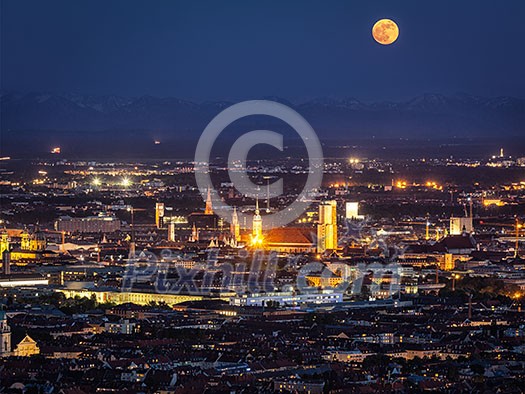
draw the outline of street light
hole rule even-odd
[[[97,253],[97,262],[100,262],[100,248],[98,246],[95,248],[95,252]]]
[[[131,185],[131,181],[130,178],[126,177],[122,178],[122,186],[127,187]]]

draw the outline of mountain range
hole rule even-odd
[[[452,137],[519,136],[525,133],[525,100],[511,97],[484,98],[465,94],[459,94],[447,96],[438,94],[424,94],[407,101],[366,103],[353,98],[334,99],[330,98],[321,98],[294,104],[280,98],[272,97],[266,98],[289,105],[307,119],[322,138],[361,137],[372,136],[388,138],[408,137],[415,138]],[[211,101],[199,103],[170,97],[164,98],[145,96],[134,98],[114,96],[86,96],[82,95],[33,93],[23,94],[2,92],[0,96],[0,126],[4,137],[20,131],[31,132],[153,132],[158,135],[168,134],[174,136],[196,138],[211,119],[222,110],[234,103],[225,101]]]

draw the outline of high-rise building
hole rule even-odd
[[[165,204],[163,203],[156,203],[155,212],[155,219],[156,227],[158,228],[162,228],[163,226],[163,219],[165,212]]]
[[[7,319],[5,311],[0,310],[0,357],[10,356],[9,355],[11,352],[11,330],[7,323]]]
[[[334,199],[330,201],[322,202],[319,206],[319,219],[317,227],[317,252],[322,253],[328,250],[336,250],[338,245],[337,232],[337,203]]]
[[[345,206],[346,208],[346,219],[353,220],[361,220],[365,217],[359,214],[359,202],[346,202]]]
[[[450,217],[450,235],[460,235],[465,232],[471,234],[474,230],[472,217]]]

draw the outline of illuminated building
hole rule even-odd
[[[307,281],[310,286],[321,288],[336,287],[342,283],[343,283],[344,279],[340,276],[330,273],[330,275],[322,274],[314,274],[306,276]]]
[[[257,246],[257,245],[261,245],[263,240],[262,229],[262,218],[260,214],[259,207],[258,199],[256,199],[256,203],[255,214],[252,221],[252,245]]]
[[[219,226],[220,221],[218,216],[213,211],[212,201],[211,197],[211,193],[208,188],[208,191],[204,213],[200,212],[196,212],[192,213],[188,216],[188,221],[189,225],[198,229],[217,230]]]
[[[14,357],[28,357],[39,354],[40,350],[36,342],[30,337],[27,334],[22,340],[16,347],[13,352]]]
[[[7,231],[4,229],[1,234],[0,239],[0,256],[2,263],[2,272],[5,276],[10,274],[10,263],[11,257],[9,247],[9,239]]]
[[[164,203],[156,203],[155,212],[155,219],[156,227],[158,228],[162,228],[163,224],[163,219],[165,211],[165,207]]]
[[[118,305],[122,304],[131,303],[139,305],[147,305],[152,302],[163,303],[170,305],[181,303],[188,301],[197,301],[205,299],[219,299],[227,301],[236,294],[231,292],[225,293],[220,293],[216,295],[195,295],[149,292],[140,292],[136,291],[124,292],[113,290],[108,290],[66,289],[55,290],[63,293],[66,298],[85,297],[90,298],[95,298],[97,302],[102,303],[112,302]]]
[[[9,237],[7,231],[4,229],[2,229],[0,237],[0,256],[2,255],[4,251],[8,251],[9,249]]]
[[[199,240],[199,232],[195,224],[195,223],[193,224],[192,233],[189,240],[191,242],[198,242]]]
[[[44,233],[38,231],[33,234],[29,234],[26,230],[21,233],[21,249],[25,251],[43,251],[46,249],[47,245],[46,239]]]
[[[49,280],[43,277],[36,274],[35,275],[27,274],[12,274],[4,278],[0,278],[0,288],[9,287],[28,287],[49,286]]]
[[[278,252],[279,253],[315,253],[316,249],[314,239],[314,234],[310,228],[302,227],[281,227],[279,228],[273,228],[266,233],[265,240],[265,249]]]
[[[450,232],[449,230],[450,235],[460,235],[465,232],[467,233],[471,233],[474,231],[473,226],[473,222],[472,217],[451,217],[450,220]]]
[[[11,330],[7,323],[7,319],[5,311],[0,310],[0,357],[5,357],[10,355],[11,349]]]
[[[359,208],[359,203],[357,202],[346,202],[345,206],[346,208],[346,219],[353,220],[361,220],[365,217],[363,216],[358,214]]]
[[[170,222],[169,224],[168,222],[168,241],[173,242],[175,242],[175,224],[174,222]]]
[[[260,294],[256,293],[248,295],[244,294],[230,299],[230,305],[237,306],[256,307],[254,306],[260,307],[268,305],[270,303],[276,304],[282,307],[296,307],[301,304],[326,304],[339,303],[343,301],[343,293],[336,293],[330,290],[324,290],[322,291],[313,293],[297,294],[291,292],[265,293]]]
[[[483,200],[483,204],[485,207],[494,206],[500,207],[506,205],[506,203],[500,199],[498,198],[484,198]]]
[[[336,250],[338,245],[337,228],[337,203],[334,199],[330,201],[322,202],[319,206],[319,219],[317,227],[317,253],[323,253],[328,250]]]
[[[212,202],[210,189],[208,189],[206,202],[205,211],[204,213],[207,215],[212,215],[213,213],[213,211]]]
[[[58,255],[53,251],[46,250],[47,246],[46,238],[44,232],[37,231],[32,234],[28,233],[25,229],[20,234],[20,247],[11,249],[7,258],[14,262],[20,263],[34,261],[38,261],[55,258]]]
[[[232,218],[230,228],[231,235],[235,241],[235,242],[239,242],[241,238],[240,237],[240,227],[236,208],[235,206],[232,214]]]
[[[112,216],[98,215],[100,216],[79,217],[61,216],[55,223],[55,229],[58,231],[64,231],[70,233],[111,233],[120,230],[121,226],[121,222],[117,217]]]

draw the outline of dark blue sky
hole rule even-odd
[[[300,99],[324,96],[344,97],[351,96],[366,100],[402,100],[425,92],[448,93],[463,92],[486,96],[508,95],[525,98],[525,70],[524,31],[525,1],[521,0],[355,0],[195,1],[53,0],[45,1],[1,0],[1,85],[4,90],[69,92],[85,94],[100,94],[173,96],[194,99],[239,99],[272,96]],[[376,44],[371,35],[371,27],[379,18],[393,18],[400,26],[400,37],[395,44],[387,47]]]

